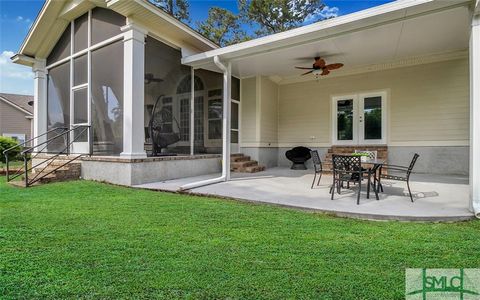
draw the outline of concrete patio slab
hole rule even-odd
[[[372,191],[370,199],[366,199],[366,184],[363,185],[360,205],[356,204],[356,186],[349,190],[343,188],[341,194],[335,194],[334,200],[330,200],[329,188],[332,180],[331,175],[323,175],[319,187],[309,188],[314,177],[311,171],[295,171],[284,168],[271,168],[263,172],[252,174],[246,174],[232,173],[232,181],[205,186],[188,191],[195,194],[238,199],[330,213],[341,216],[367,219],[388,220],[433,221],[460,221],[474,218],[473,213],[469,211],[469,193],[468,178],[460,176],[446,176],[419,174],[412,175],[411,184],[415,202],[411,202],[408,196],[405,182],[384,181],[384,193],[379,194],[380,200],[376,200]],[[221,176],[219,174],[206,175],[133,186],[139,188],[177,192],[182,185],[189,183]]]

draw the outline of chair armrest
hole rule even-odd
[[[393,169],[405,171],[408,171],[408,167],[395,165],[384,164],[380,167],[382,168],[389,169]]]

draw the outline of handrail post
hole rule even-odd
[[[91,157],[93,154],[93,129],[91,125],[88,126],[88,131],[89,135],[88,133],[89,147],[89,156]]]
[[[24,160],[25,176],[25,187],[28,187],[28,168],[27,153],[24,153]]]
[[[5,154],[6,168],[6,179],[8,183],[9,181],[9,165],[8,154]]]
[[[67,132],[66,138],[67,140],[67,150],[66,148],[67,152],[67,156],[70,155],[70,132]]]

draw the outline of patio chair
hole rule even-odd
[[[358,205],[360,201],[361,189],[361,183],[363,176],[364,171],[361,166],[361,158],[358,156],[334,155],[332,156],[333,168],[333,183],[330,189],[331,199],[333,200],[336,188],[338,194],[340,194],[344,182],[351,183],[358,183],[357,204]],[[374,189],[375,192],[377,196],[377,191]]]
[[[383,192],[383,187],[381,183],[381,179],[383,179],[406,182],[411,202],[414,202],[413,198],[409,184],[409,179],[415,164],[420,154],[415,153],[411,162],[408,167],[404,166],[392,165],[385,164],[380,167],[379,175],[377,184],[378,188]],[[388,174],[383,174],[382,169],[389,171]]]
[[[323,168],[322,167],[322,163],[319,155],[317,150],[314,150],[310,152],[314,168],[314,178],[311,187],[311,189],[313,189],[316,179],[318,173],[319,179],[318,177],[317,187],[320,183],[320,181],[322,176],[322,172]]]
[[[310,153],[311,149],[301,146],[300,146],[292,148],[285,153],[287,159],[289,159],[292,163],[291,169],[294,170],[306,170],[305,162],[309,159],[311,158],[311,157]]]

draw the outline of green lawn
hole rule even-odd
[[[338,218],[275,207],[189,196],[130,189],[86,181],[52,184],[26,189],[11,188],[4,183],[4,177],[0,179],[0,298],[44,299],[77,298],[178,298],[223,299],[254,298],[277,299],[281,298],[312,299],[402,299],[404,295],[404,269],[410,267],[423,268],[480,267],[480,221],[445,224],[364,221]]]

